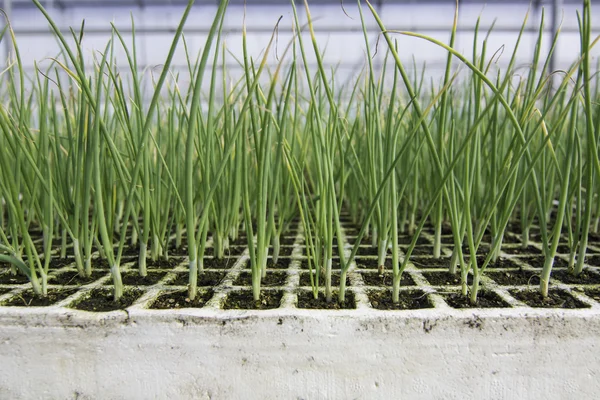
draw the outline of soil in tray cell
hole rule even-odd
[[[200,290],[193,301],[189,299],[187,290],[171,292],[166,292],[158,296],[158,298],[150,305],[149,309],[170,309],[193,308],[202,308],[212,297],[214,293],[211,289],[207,290]]]
[[[597,301],[600,301],[600,288],[586,288],[582,291],[589,297]]]
[[[236,257],[225,257],[221,259],[215,258],[204,258],[204,269],[227,269],[232,268],[235,262],[239,259]]]
[[[369,272],[365,271],[361,273],[363,281],[366,286],[385,286],[390,287],[393,283],[393,273],[389,271],[383,273],[382,275],[377,272]],[[412,286],[416,285],[416,284],[410,275],[404,272],[401,277],[400,286]]]
[[[295,236],[286,236],[280,238],[280,245],[284,245],[291,246],[295,244],[296,238]]]
[[[380,250],[376,247],[370,246],[360,246],[357,255],[364,256],[378,256]]]
[[[216,271],[205,271],[203,272],[199,272],[198,275],[197,286],[216,286],[222,281],[226,274],[226,272]],[[187,286],[189,283],[189,274],[185,272],[177,273],[175,278],[168,282],[167,285],[182,286]]]
[[[452,274],[446,271],[442,271],[438,272],[422,272],[423,275],[432,286],[454,286],[461,285],[461,277],[460,273]],[[467,284],[471,286],[472,280],[472,275],[468,274],[467,277]]]
[[[590,306],[578,300],[566,292],[558,289],[552,289],[554,290],[549,290],[548,297],[544,299],[538,290],[511,290],[510,293],[517,299],[531,307],[540,308],[561,308],[565,309],[588,308]]]
[[[450,264],[451,258],[449,257],[445,257],[435,258],[430,256],[428,257],[411,257],[410,260],[415,267],[424,269],[427,268],[433,268],[448,269]]]
[[[284,245],[279,247],[279,256],[291,256],[291,255],[293,251],[294,247],[292,246],[291,246]],[[270,250],[270,254],[273,254],[272,250]]]
[[[122,276],[122,281],[124,285],[141,286],[150,286],[155,284],[159,282],[166,274],[166,272],[149,271],[145,277],[140,276],[138,271],[126,271]]]
[[[399,301],[396,305],[392,300],[392,292],[387,290],[369,290],[367,294],[372,307],[381,310],[404,310],[417,309],[432,308],[433,306],[429,300],[428,297],[423,291],[417,290],[400,291],[399,296]]]
[[[398,238],[398,243],[402,245],[410,245],[413,239],[413,236],[407,235],[400,235]],[[420,236],[417,240],[416,244],[419,245],[428,245],[430,244],[429,240],[426,239]]]
[[[70,270],[72,271],[67,271],[57,274],[55,278],[53,283],[61,285],[86,285],[96,281],[99,279],[108,275],[108,271],[96,270],[92,270],[90,277],[84,277],[80,276],[76,270]]]
[[[540,281],[540,272],[521,269],[516,270],[496,271],[487,272],[486,275],[500,285],[539,285]]]
[[[113,293],[112,289],[98,288],[100,289],[94,289],[75,302],[68,306],[79,310],[97,312],[106,312],[115,310],[124,309],[130,306],[142,295],[143,291],[133,288],[128,288],[124,289],[123,296],[119,301],[115,302],[113,297]]]
[[[47,296],[38,296],[30,289],[26,290],[15,295],[1,304],[3,306],[32,307],[43,307],[52,305],[65,299],[74,293],[77,290],[69,289],[51,289],[48,289]]]
[[[569,284],[600,284],[600,276],[599,274],[586,269],[584,269],[578,276],[574,275],[568,272],[568,270],[556,270],[552,271],[551,277],[559,280],[564,283]]]
[[[600,255],[593,255],[595,256],[590,256],[586,257],[585,262],[586,264],[594,266],[600,266]]]
[[[525,248],[523,248],[520,246],[511,246],[513,247],[502,246],[501,252],[502,251],[507,254],[522,255],[537,255],[542,253],[541,250],[533,246],[530,245]]]
[[[285,272],[273,271],[267,271],[266,276],[261,278],[261,286],[265,287],[282,286],[286,284],[287,275]],[[252,276],[251,272],[243,271],[233,283],[233,285],[238,286],[252,286]]]
[[[18,272],[17,272],[16,276],[15,274],[14,276],[10,270],[7,270],[3,272],[0,272],[0,284],[4,284],[15,285],[24,284],[29,282],[29,279],[24,275]]]
[[[300,281],[299,286],[311,287],[310,276],[310,272],[302,272],[300,276]],[[336,272],[332,272],[331,282],[332,286],[340,286],[340,274]],[[325,283],[325,277],[320,275],[319,280],[319,286],[324,287]],[[346,277],[346,286],[350,286],[350,281],[348,277]],[[316,274],[315,276],[312,278],[316,278]]]
[[[320,291],[316,300],[312,292],[313,291],[298,291],[298,300],[297,307],[304,309],[326,309],[330,310],[351,309],[355,309],[356,307],[354,294],[350,291],[346,291],[344,303],[339,303],[338,298],[338,294],[335,292],[332,293],[332,300],[329,302],[326,301],[324,293]]]
[[[74,264],[74,259],[72,258],[60,258],[56,257],[51,259],[49,269],[50,271],[58,269],[66,266],[70,264]]]
[[[477,302],[474,306],[470,302],[470,298],[459,293],[454,293],[446,295],[444,297],[446,301],[451,307],[460,309],[467,308],[508,308],[511,306],[504,301],[501,297],[492,291],[480,290],[478,293]]]
[[[519,257],[518,260],[526,263],[534,268],[544,268],[545,256],[535,256],[533,257]],[[559,257],[555,257],[553,267],[564,268],[568,266],[568,262]]]
[[[277,263],[273,263],[273,261],[272,257],[268,257],[267,262],[267,270],[274,269],[288,269],[292,260],[289,258],[283,257],[279,257]],[[245,263],[244,268],[249,269],[251,268],[251,262],[252,261],[248,260]]]
[[[1,288],[0,286],[0,296],[5,294],[11,291],[13,289],[11,288]]]
[[[417,245],[413,250],[411,254],[411,256],[415,255],[416,256],[432,256],[433,254],[433,246],[427,245]],[[401,250],[406,253],[408,251],[408,247],[405,246],[401,248]]]
[[[261,310],[270,309],[274,309],[279,307],[283,296],[283,292],[278,290],[261,290],[260,296],[259,300],[255,301],[251,290],[242,290],[238,291],[233,291],[228,294],[223,304],[223,309],[256,309]]]
[[[183,245],[178,248],[173,247],[169,249],[168,254],[174,256],[188,256],[188,251],[187,246],[183,246]]]
[[[161,259],[153,260],[150,258],[146,258],[146,265],[147,269],[171,269],[176,267],[181,264],[182,260],[181,258],[172,258],[167,259]],[[132,264],[131,269],[135,269],[135,270],[139,269],[139,264],[136,259],[136,262]]]

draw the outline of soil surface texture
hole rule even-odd
[[[468,296],[464,296],[458,293],[450,294],[444,297],[446,301],[451,307],[460,309],[467,308],[507,308],[511,306],[503,300],[495,293],[490,291],[480,290],[478,293],[477,304],[472,305]]]
[[[112,289],[97,288],[91,291],[80,300],[70,305],[70,307],[80,310],[98,312],[107,312],[126,308],[132,305],[141,295],[142,291],[133,288],[125,289],[122,298],[116,302],[113,299],[113,293]]]
[[[440,272],[423,272],[423,275],[428,281],[432,286],[452,286],[461,285],[461,277],[460,273],[452,274],[446,271],[442,271]],[[468,274],[467,277],[467,284],[471,285],[472,281],[472,275]]]
[[[193,308],[201,308],[213,297],[213,291],[211,290],[198,291],[196,298],[192,301],[189,299],[187,290],[181,290],[183,291],[167,292],[162,294],[151,304],[150,309],[170,309]]]
[[[335,292],[332,293],[332,300],[328,303],[323,292],[318,292],[318,299],[314,298],[312,291],[300,291],[298,294],[298,300],[297,307],[303,309],[326,309],[330,310],[349,309],[355,309],[356,307],[354,295],[351,291],[346,291],[344,303],[339,303],[338,298],[338,294]]]
[[[29,279],[24,275],[18,272],[17,272],[16,276],[15,274],[14,276],[10,270],[6,270],[5,272],[1,272],[0,275],[0,284],[17,285],[27,283],[29,282]]]
[[[487,272],[485,275],[492,279],[497,283],[501,285],[539,285],[540,281],[540,272],[521,269],[516,270],[496,271]]]
[[[145,277],[140,276],[138,271],[131,270],[133,271],[128,271],[122,274],[122,281],[124,285],[141,286],[150,286],[155,284],[159,282],[166,274],[166,272],[148,271]]]
[[[228,294],[223,304],[223,309],[258,309],[262,310],[267,309],[274,309],[279,307],[282,299],[283,293],[282,291],[272,290],[262,290],[260,296],[259,300],[255,301],[251,290],[242,290],[240,291],[233,291]]]
[[[266,276],[261,278],[261,286],[269,287],[270,286],[282,286],[286,284],[287,275],[285,272],[273,271],[267,271]],[[252,276],[251,272],[243,271],[233,283],[233,285],[238,286],[252,286]]]
[[[226,272],[218,271],[205,271],[198,273],[197,286],[216,286],[222,281],[226,274]],[[182,286],[187,286],[189,283],[189,273],[185,272],[177,273],[176,277],[168,282],[167,285]]]
[[[392,286],[393,282],[393,273],[389,271],[384,272],[382,275],[377,272],[365,272],[367,271],[361,273],[363,281],[366,286]],[[406,273],[403,273],[400,282],[400,286],[412,286],[416,284],[410,275]]]
[[[396,305],[392,300],[392,292],[385,290],[371,290],[367,292],[371,304],[373,308],[381,310],[403,310],[416,309],[431,308],[433,307],[425,293],[421,291],[400,291],[399,296],[399,301]]]
[[[300,281],[299,286],[311,287],[310,272],[302,272],[300,276]],[[336,272],[332,272],[331,281],[332,286],[339,286],[340,282],[340,274]],[[319,286],[324,287],[325,283],[325,276],[319,276]],[[350,281],[347,275],[346,280],[346,286],[350,286]],[[313,279],[316,279],[316,273],[313,277]]]
[[[44,307],[52,305],[65,299],[76,292],[72,289],[48,289],[47,296],[38,296],[30,289],[28,289],[15,295],[0,305],[5,306],[32,307]]]
[[[554,289],[556,290],[549,290],[548,297],[544,299],[538,290],[525,290],[523,291],[515,290],[509,291],[514,297],[531,307],[542,308],[563,308],[567,309],[588,308],[589,306],[576,299],[565,291]]]
[[[559,280],[564,283],[569,284],[600,284],[600,274],[593,272],[589,270],[585,269],[577,276],[572,274],[567,270],[556,270],[552,271],[551,277]]]
[[[105,270],[94,270],[93,268],[91,275],[88,277],[82,277],[76,270],[66,271],[57,274],[54,280],[54,284],[67,285],[86,285],[96,281],[99,279],[108,275],[108,272]]]

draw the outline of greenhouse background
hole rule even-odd
[[[459,5],[458,33],[455,48],[464,53],[469,54],[473,46],[475,23],[481,18],[478,43],[483,41],[489,28],[495,26],[488,40],[488,58],[500,68],[508,62],[520,29],[528,14],[527,28],[518,51],[518,64],[525,69],[530,61],[540,20],[544,13],[546,52],[555,30],[560,27],[561,33],[555,54],[553,69],[564,69],[576,60],[580,51],[576,12],[581,6],[581,2],[568,0],[506,1],[484,1],[460,0]],[[157,0],[47,0],[41,1],[64,33],[72,28],[77,32],[85,19],[84,47],[91,59],[94,52],[103,49],[111,34],[111,22],[131,42],[131,17],[135,24],[139,67],[149,71],[158,67],[164,61],[176,26],[186,2],[182,0],[161,1]],[[336,79],[343,82],[360,72],[366,61],[365,46],[356,1],[345,1],[343,11],[338,0],[314,0],[309,3],[319,43],[325,48],[324,61],[329,68],[336,68]],[[289,0],[233,0],[228,10],[224,30],[227,49],[230,53],[227,64],[232,80],[242,71],[234,58],[242,56],[242,29],[245,14],[250,55],[257,58],[265,48],[280,17],[277,44],[280,53],[291,37],[292,9]],[[376,6],[388,29],[416,31],[448,42],[456,1],[380,0],[375,0],[371,3]],[[32,70],[36,61],[43,68],[58,51],[55,38],[50,34],[46,21],[30,0],[3,0],[3,8],[10,17],[26,69]],[[444,51],[423,40],[398,36],[399,47],[406,64],[421,71],[424,65],[428,76],[439,76],[444,64],[446,55]],[[191,55],[195,56],[202,47],[219,1],[197,0],[184,31]],[[172,70],[187,71],[183,46],[179,46]],[[378,31],[370,14],[365,12],[372,48],[377,43]],[[296,1],[301,20],[306,22],[306,13],[302,1]],[[10,43],[5,39],[2,48],[2,60],[5,60]],[[374,55],[376,65],[381,65],[385,51]],[[125,66],[120,49],[116,47],[117,58]],[[278,54],[273,51],[269,60],[276,63]],[[600,18],[600,8],[594,7],[596,19]],[[367,11],[363,0],[363,10]]]

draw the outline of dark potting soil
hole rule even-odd
[[[399,301],[396,305],[392,300],[392,292],[387,290],[370,290],[366,292],[373,308],[381,310],[404,310],[417,309],[432,308],[433,306],[429,300],[427,295],[422,291],[400,291],[399,296]]]
[[[110,267],[107,260],[106,259],[102,259],[94,258],[93,260],[92,258],[91,264],[93,269],[102,269],[106,270],[111,268]]]
[[[488,264],[487,268],[513,268],[517,266],[516,264],[509,259],[501,257],[499,257],[496,261],[492,261]],[[480,267],[484,263],[486,256],[480,256],[482,257],[478,257],[478,264]]]
[[[380,250],[376,247],[370,246],[360,246],[357,255],[366,256],[378,256]]]
[[[145,277],[140,276],[138,270],[134,271],[128,271],[122,274],[122,281],[124,285],[139,286],[150,286],[155,284],[159,282],[166,274],[166,272],[152,271],[148,271]]]
[[[0,284],[9,284],[14,285],[28,283],[29,279],[24,275],[19,272],[15,275],[14,276],[10,270],[7,270],[1,273],[0,274]]]
[[[183,246],[183,245],[178,248],[173,247],[169,249],[169,255],[178,256],[188,256],[188,251],[187,246]]]
[[[280,238],[280,245],[287,245],[289,246],[294,244],[296,239],[296,237],[294,236],[285,236]]]
[[[600,301],[600,288],[585,288],[583,291],[587,296],[592,298],[597,301]]]
[[[413,239],[413,235],[399,235],[398,239],[398,243],[404,245],[410,245]],[[419,237],[416,242],[417,245],[429,245],[430,241],[422,237]]]
[[[68,306],[80,310],[98,312],[106,312],[115,310],[124,309],[130,306],[141,296],[143,292],[135,288],[128,288],[124,289],[123,295],[119,301],[115,302],[113,297],[113,293],[112,289],[92,289],[89,293],[85,294],[83,298]]]
[[[442,236],[440,239],[442,244],[454,244],[454,240],[453,236]]]
[[[557,248],[557,253],[564,254],[570,254],[571,250],[569,246],[567,245],[559,245]]]
[[[338,296],[336,292],[332,292],[332,300],[328,303],[323,292],[318,292],[318,298],[316,299],[311,291],[298,291],[298,299],[297,308],[306,309],[326,309],[330,310],[351,309],[355,309],[356,307],[354,294],[350,291],[346,291],[345,300],[342,304],[338,300]]]
[[[433,246],[429,245],[421,245],[415,247],[412,252],[411,255],[419,256],[420,255],[433,255]],[[407,252],[408,248],[401,249],[405,252]]]
[[[366,286],[391,286],[393,283],[393,273],[389,271],[384,272],[382,275],[377,272],[371,272],[363,271],[361,275],[362,275],[363,281]],[[412,286],[416,284],[410,275],[406,273],[403,273],[400,280],[400,286]]]
[[[460,309],[467,308],[508,308],[511,306],[503,300],[499,295],[491,291],[480,290],[478,293],[477,302],[474,306],[470,302],[469,296],[464,296],[459,293],[455,293],[444,296],[445,300],[451,307]]]
[[[290,258],[279,257],[277,261],[277,263],[273,263],[273,260],[270,256],[267,260],[267,269],[288,269],[291,262]],[[248,265],[250,264],[249,262]]]
[[[204,258],[204,269],[228,269],[232,267],[238,259],[237,257],[225,257],[221,259],[215,258]]]
[[[545,258],[544,256],[535,256],[533,257],[520,257],[519,260],[526,263],[535,268],[544,268]],[[553,267],[563,268],[568,266],[568,262],[559,257],[555,257]]]
[[[291,246],[284,245],[279,247],[279,256],[291,256],[294,248],[295,247]],[[271,253],[272,255],[272,252]]]
[[[273,259],[270,256],[267,260],[267,270],[272,269],[288,269],[290,265],[292,259],[284,257],[279,257],[277,263],[273,263]],[[251,269],[251,262],[249,259],[245,264],[245,268],[247,269]]]
[[[125,247],[122,254],[126,256],[130,256],[133,257],[138,256],[140,252],[140,248],[139,245],[131,246],[132,245]]]
[[[267,271],[266,276],[261,278],[261,286],[268,287],[278,286],[282,286],[286,284],[287,275],[285,272],[275,271]],[[233,283],[233,285],[238,286],[252,286],[252,274],[247,271],[242,271],[238,277]]]
[[[300,276],[300,281],[299,286],[311,287],[310,276],[310,272],[302,272]],[[340,275],[336,272],[332,272],[331,281],[331,286],[340,286]],[[323,287],[325,284],[325,276],[319,276],[319,286]],[[350,281],[348,277],[346,277],[346,286],[350,286]],[[312,278],[316,279],[316,275]]]
[[[567,270],[556,270],[552,272],[552,277],[557,279],[564,283],[569,284],[600,284],[600,275],[585,268],[578,276],[572,274]]]
[[[74,293],[77,290],[69,289],[48,289],[47,296],[38,296],[30,289],[28,289],[15,295],[6,301],[2,303],[2,306],[32,307],[44,307],[52,305],[65,299]]]
[[[521,255],[542,254],[541,250],[533,246],[530,245],[525,248],[523,248],[520,246],[512,247],[502,246],[502,251],[507,254]]]
[[[502,243],[514,244],[518,244],[521,243],[520,237],[515,235],[516,236],[511,235],[507,233],[503,236]],[[491,236],[487,236],[489,237],[484,236],[484,241],[491,242]]]
[[[247,246],[244,245],[240,246],[231,246],[231,244],[228,248],[223,251],[225,257],[236,256],[240,255],[243,253]]]
[[[49,270],[55,270],[66,266],[74,263],[74,258],[70,258],[66,257],[68,258],[52,258],[50,262]]]
[[[0,286],[0,296],[5,294],[11,291],[13,289],[9,288],[1,288]]]
[[[157,299],[150,305],[149,309],[170,309],[193,308],[202,308],[212,297],[214,293],[211,289],[205,290],[198,291],[196,297],[192,302],[188,296],[188,291],[184,290],[173,292],[166,292],[157,297]]]
[[[146,262],[147,268],[160,269],[171,269],[176,267],[182,262],[182,258],[174,258],[164,259],[160,258],[156,260],[153,260],[147,257]],[[131,267],[134,269],[140,268],[137,262]]]
[[[278,290],[262,290],[258,301],[255,301],[251,290],[243,290],[239,291],[233,291],[228,294],[223,304],[223,309],[261,309],[259,310],[279,308],[283,294],[283,292]]]
[[[429,257],[411,257],[411,262],[418,268],[449,268],[451,257],[445,257],[435,258],[431,256]]]
[[[453,274],[446,271],[442,271],[438,272],[423,272],[423,275],[432,286],[452,286],[461,285],[461,277],[460,273]],[[467,283],[469,286],[472,282],[472,275],[468,274],[467,277]]]
[[[90,277],[84,277],[80,276],[76,269],[71,271],[65,271],[58,274],[55,279],[54,283],[61,285],[84,285],[89,284],[96,281],[101,278],[107,276],[107,271],[97,270],[92,270]]]
[[[486,275],[497,283],[501,285],[539,285],[540,281],[540,272],[533,271],[521,269],[516,270],[498,271],[491,271],[486,273]]]
[[[223,279],[226,275],[226,272],[216,271],[205,271],[203,272],[199,272],[198,275],[197,286],[217,286]],[[189,274],[186,272],[182,273],[177,273],[175,278],[168,282],[167,285],[182,286],[187,286],[189,283]]]
[[[477,249],[477,254],[487,254],[490,250],[490,246],[487,244],[482,243]],[[467,256],[466,255],[470,254],[470,249],[468,245],[469,244],[464,244],[460,247],[462,248],[463,255]],[[446,246],[451,250],[453,250],[454,246]]]
[[[596,266],[600,266],[600,255],[592,255],[594,256],[589,256],[585,258],[585,263],[587,263],[589,265]]]
[[[339,257],[333,257],[332,262],[332,270],[338,270],[340,269],[339,264]],[[308,270],[309,269],[308,264],[306,260],[303,260],[301,264],[300,263],[300,268],[304,270]],[[311,263],[311,267],[314,271],[315,268],[315,264],[313,263],[315,262]]]
[[[52,240],[51,249],[55,250],[60,248],[62,243],[62,239],[60,238],[55,238]],[[39,242],[34,243],[34,246],[38,252],[40,254],[44,252],[43,240]]]
[[[378,269],[378,262],[377,258],[356,258],[355,260],[357,268],[368,269]]]
[[[540,308],[562,308],[566,309],[587,308],[590,306],[578,300],[566,292],[558,289],[552,289],[554,290],[549,290],[548,297],[544,299],[538,290],[511,290],[510,293],[517,299],[531,307]]]

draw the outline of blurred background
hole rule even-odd
[[[498,68],[508,63],[520,29],[527,15],[527,28],[518,50],[518,63],[523,69],[529,65],[542,16],[544,16],[544,51],[548,50],[554,32],[560,27],[562,31],[553,62],[553,69],[566,68],[577,59],[580,50],[576,11],[582,8],[581,0],[535,0],[531,2],[514,0],[460,0],[459,5],[458,37],[455,47],[471,59],[475,25],[480,17],[479,45],[483,41],[486,32],[494,23],[494,29],[488,40],[487,58],[504,47],[494,59]],[[61,29],[67,34],[72,27],[77,32],[85,19],[85,32],[83,46],[91,63],[95,51],[104,48],[111,35],[111,22],[123,33],[127,41],[131,42],[131,18],[135,22],[138,63],[146,70],[159,67],[165,58],[186,0],[45,0],[41,2]],[[357,2],[352,0],[344,0],[345,14],[338,0],[308,0],[318,41],[328,67],[337,67],[336,74],[337,81],[349,79],[359,73],[367,58]],[[290,0],[232,0],[227,13],[224,37],[230,54],[226,61],[230,73],[233,77],[242,72],[235,58],[242,55],[242,26],[245,16],[250,54],[257,59],[266,46],[278,19],[282,16],[278,37],[278,53],[282,52],[290,37],[293,17]],[[455,0],[371,0],[388,29],[414,31],[429,35],[447,43],[456,5]],[[49,30],[47,22],[31,0],[0,0],[5,11],[9,15],[26,68],[32,70],[35,60],[42,67],[49,57],[55,57],[60,49]],[[397,35],[400,52],[408,69],[426,67],[427,75],[436,76],[444,66],[446,54],[443,50],[422,40]],[[197,0],[184,32],[192,57],[201,50],[219,0]],[[373,53],[379,30],[364,1],[363,12],[369,28],[369,38]],[[173,69],[186,70],[185,54],[181,45],[174,61]],[[600,1],[593,1],[593,20],[600,26]],[[0,56],[5,63],[10,44],[5,35]],[[302,22],[306,21],[306,13],[303,2],[295,0]],[[126,61],[117,47],[117,61],[126,69]],[[385,52],[381,50],[375,57],[375,63],[381,63]],[[270,61],[276,62],[276,52],[271,52]]]

